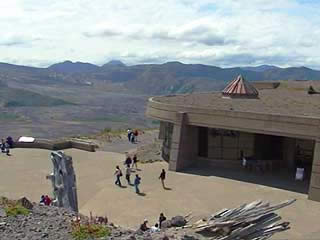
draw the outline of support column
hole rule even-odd
[[[165,137],[165,133],[166,123],[164,121],[160,121],[159,134],[158,138],[161,140],[163,140]]]
[[[187,113],[181,112],[177,113],[176,121],[174,124],[172,138],[169,166],[169,170],[174,171],[178,171],[183,169],[189,166],[194,162],[197,143],[196,130],[198,129],[187,124]]]
[[[320,202],[320,139],[317,139],[315,143],[314,149],[313,160],[312,171],[310,185],[309,190],[309,194],[308,198],[311,200],[318,201]]]

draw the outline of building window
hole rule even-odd
[[[199,149],[198,155],[201,157],[208,157],[208,128],[206,127],[199,127],[198,142],[199,146],[198,147],[198,151]]]

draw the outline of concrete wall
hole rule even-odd
[[[188,167],[196,163],[197,155],[197,138],[198,140],[197,133],[197,128],[189,125],[188,124],[187,114],[179,112],[177,115],[177,120],[173,128],[172,140],[171,147],[170,155],[169,170],[178,171]]]
[[[157,101],[157,97],[149,99],[146,115],[151,118],[174,123],[176,120],[176,112],[184,112],[188,113],[188,124],[190,125],[207,127],[233,130],[279,136],[285,136],[294,138],[309,139],[315,139],[320,137],[320,119],[318,118],[294,116],[276,115],[250,112],[242,112],[230,110],[216,110],[212,108],[202,108],[194,106],[182,106],[162,103]]]
[[[244,153],[244,156],[252,156],[254,152],[254,134],[250,133],[239,132],[235,132],[235,136],[231,136],[223,135],[223,133],[219,134],[216,133],[215,129],[209,129],[208,144],[208,159],[214,160],[233,161],[237,161],[241,162],[240,159],[240,155],[241,149]],[[220,132],[224,132],[221,129]]]
[[[172,143],[173,125],[172,123],[165,122],[161,122],[160,129],[161,134],[160,132],[161,137],[158,138],[163,140],[162,147],[162,157],[165,161],[169,162]]]
[[[309,192],[309,199],[312,200],[316,201],[320,201],[320,139],[317,139],[315,143],[314,151],[314,155],[312,168],[312,172],[310,185]]]
[[[172,146],[169,166],[170,170],[178,170],[191,164],[195,161],[195,146],[190,139],[196,135],[196,131],[191,129],[197,129],[190,126],[199,126],[213,128],[217,128],[229,130],[233,130],[250,133],[254,133],[302,139],[316,140],[314,151],[311,181],[309,195],[309,199],[320,201],[320,119],[315,117],[292,116],[272,114],[268,114],[251,112],[244,112],[229,110],[217,110],[212,108],[208,108],[196,106],[187,106],[162,103],[156,99],[160,97],[150,98],[146,113],[148,117],[168,122],[174,123],[173,142]],[[288,164],[292,165],[292,155],[289,152],[283,153]],[[292,142],[286,142],[285,145],[292,150]],[[182,119],[186,120],[184,123]],[[189,138],[182,137],[189,136]]]
[[[77,141],[71,140],[63,140],[53,141],[45,139],[36,139],[35,142],[30,143],[18,142],[14,142],[13,146],[16,148],[35,148],[51,150],[61,150],[65,149],[74,148],[83,150],[91,152],[95,152],[96,145],[90,143]]]

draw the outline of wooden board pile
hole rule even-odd
[[[292,199],[272,206],[269,202],[261,201],[256,201],[249,204],[245,204],[233,209],[224,209],[212,215],[206,220],[201,220],[192,225],[196,232],[210,235],[212,240],[262,240],[269,239],[274,234],[289,229],[289,222],[278,223],[282,218],[273,211],[275,211],[292,204],[296,200]]]

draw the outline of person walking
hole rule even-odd
[[[121,188],[121,182],[120,178],[122,177],[122,173],[119,167],[120,166],[116,166],[116,170],[114,174],[116,177],[116,179],[115,184],[120,186]]]
[[[127,131],[128,141],[131,142],[131,137],[132,133],[133,133],[131,129],[129,128]]]
[[[134,131],[135,142],[138,142],[138,139],[137,138],[139,133],[137,129]]]
[[[0,148],[2,153],[6,153],[7,156],[11,156],[10,155],[9,145],[4,141],[6,140],[2,139],[1,140]]]
[[[136,169],[138,169],[137,162],[138,162],[137,157],[136,153],[135,155],[134,153],[133,160],[132,168],[134,168],[134,165]]]
[[[125,164],[129,169],[132,163],[132,160],[130,156],[128,155],[126,159],[124,164]]]
[[[162,169],[162,171],[159,177],[159,178],[161,181],[163,187],[165,190],[165,186],[164,182],[166,177],[166,173],[164,169]]]
[[[8,136],[6,140],[6,142],[9,146],[9,148],[13,148],[13,144],[14,142],[12,137],[10,136]]]
[[[141,182],[141,179],[137,173],[134,181],[135,190],[138,195],[140,193],[139,186]]]
[[[125,176],[128,183],[128,185],[132,185],[131,184],[130,178],[131,172],[130,166],[127,166],[126,171],[126,176]]]
[[[135,143],[135,135],[133,131],[132,130],[130,137],[130,139],[131,143]]]

